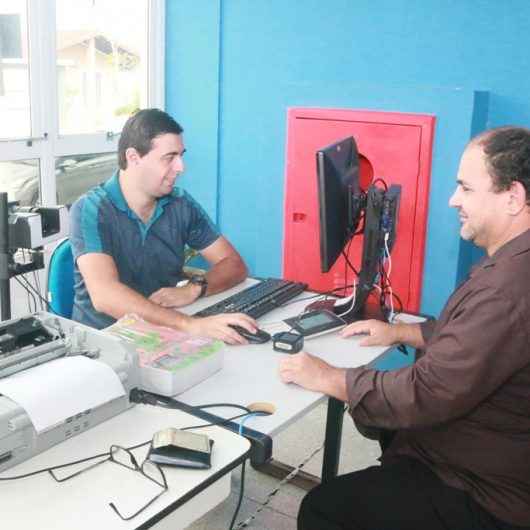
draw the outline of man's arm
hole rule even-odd
[[[367,336],[359,342],[359,346],[389,346],[395,344],[404,344],[416,348],[422,348],[426,345],[420,324],[412,324],[398,323],[390,324],[376,320],[367,320],[352,323],[341,331],[341,336],[344,338],[365,333]]]
[[[346,369],[334,367],[317,357],[302,351],[297,354],[288,356],[280,361],[279,368],[280,379],[286,383],[294,383],[309,390],[323,393],[336,398],[342,401],[346,402],[348,398],[346,380]]]
[[[238,252],[226,238],[220,236],[216,241],[201,251],[201,255],[210,263],[211,269],[205,274],[208,281],[208,288],[205,294],[209,295],[223,291],[245,280],[248,273],[246,265]]]
[[[194,318],[173,310],[162,307],[146,298],[121,282],[114,260],[111,256],[101,253],[89,253],[81,256],[77,259],[77,263],[84,280],[93,305],[97,311],[107,314],[117,319],[128,313],[134,313],[152,323],[170,327],[197,335],[203,335],[219,339],[231,344],[246,343],[245,339],[232,329],[228,324],[240,325],[252,332],[256,329],[256,322],[246,315],[238,314],[229,314],[203,318]]]
[[[347,398],[352,416],[364,425],[390,429],[419,428],[440,424],[462,416],[472,410],[483,400],[494,392],[529,361],[520,353],[527,350],[529,340],[523,330],[526,313],[517,308],[514,301],[506,297],[503,291],[488,287],[484,287],[468,294],[452,317],[445,324],[442,332],[429,341],[427,352],[413,365],[392,371],[381,371],[364,366],[344,370]],[[281,361],[280,372],[284,381],[297,383],[308,388],[340,396],[337,392],[343,385],[328,387],[321,381],[326,372],[337,374],[306,354],[297,354]]]
[[[211,295],[225,290],[243,281],[247,276],[247,268],[240,255],[226,238],[220,236],[217,240],[200,252],[212,267],[206,274],[208,284],[206,295]],[[150,296],[151,301],[164,307],[181,307],[195,301],[200,294],[201,286],[189,284],[184,287],[169,287],[160,289]]]
[[[347,384],[346,379],[347,369],[333,367],[321,359],[305,352],[290,356],[280,361],[279,371],[281,380],[287,383],[294,383],[310,390],[321,392],[343,401],[348,401]],[[408,324],[400,323],[390,324],[376,320],[367,320],[352,323],[341,331],[341,336],[345,338],[362,334],[368,335],[359,342],[359,346],[389,346],[395,344],[405,344],[418,348],[423,347],[425,343],[420,324]]]

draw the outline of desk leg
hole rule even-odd
[[[328,403],[322,471],[322,480],[318,477],[301,470],[291,481],[291,484],[308,491],[320,483],[332,479],[337,475],[340,452],[343,419],[344,413],[344,403],[334,398],[329,398]],[[254,469],[270,476],[281,479],[285,478],[294,468],[289,465],[279,461],[272,459],[265,464],[257,465],[251,464]]]
[[[333,478],[337,475],[339,462],[344,410],[344,402],[331,397],[328,400],[328,405],[326,425],[325,440],[321,480],[325,482]]]

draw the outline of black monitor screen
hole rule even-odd
[[[320,222],[320,240],[321,272],[328,272],[343,250],[346,243],[356,229],[360,215],[352,203],[354,196],[358,196],[360,192],[359,179],[359,163],[357,147],[353,137],[349,137],[318,150],[316,154],[319,198]]]

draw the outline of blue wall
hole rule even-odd
[[[459,242],[457,214],[447,208],[462,148],[473,133],[487,126],[506,124],[530,125],[530,75],[527,56],[530,45],[530,2],[523,0],[498,1],[356,0],[299,0],[292,2],[276,0],[167,0],[166,17],[167,30],[166,109],[184,124],[189,157],[184,185],[202,202],[243,255],[255,275],[280,275],[285,161],[286,109],[291,106],[362,108],[433,114],[437,115],[429,214],[422,311],[437,314],[450,291],[476,256],[470,246]]]

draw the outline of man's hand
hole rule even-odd
[[[359,342],[359,346],[389,346],[401,343],[416,348],[421,348],[425,347],[425,342],[422,333],[421,328],[419,324],[396,323],[390,324],[377,320],[367,320],[352,323],[341,331],[341,336],[344,338],[354,335],[362,334],[369,335]]]
[[[363,321],[358,321],[351,324],[344,328],[339,334],[344,338],[356,335],[369,335],[361,340],[359,344],[361,346],[389,346],[399,342],[398,333],[397,334],[398,329],[396,325],[390,324],[377,320],[367,320]]]
[[[205,336],[221,340],[226,343],[234,345],[239,344],[248,344],[247,340],[237,333],[230,325],[237,325],[242,327],[254,334],[258,328],[256,321],[247,315],[240,313],[234,313],[232,314],[223,314],[201,318],[191,318],[186,326],[185,331],[191,334]]]
[[[163,307],[168,307],[176,308],[188,305],[194,302],[198,297],[201,290],[201,286],[188,283],[188,284],[182,287],[169,287],[160,289],[149,296],[149,300]]]
[[[306,389],[324,393],[343,401],[347,401],[346,382],[346,373],[344,369],[337,368],[330,365],[321,359],[311,355],[306,352],[300,352],[280,360],[279,369],[280,379],[286,383],[294,383]]]

